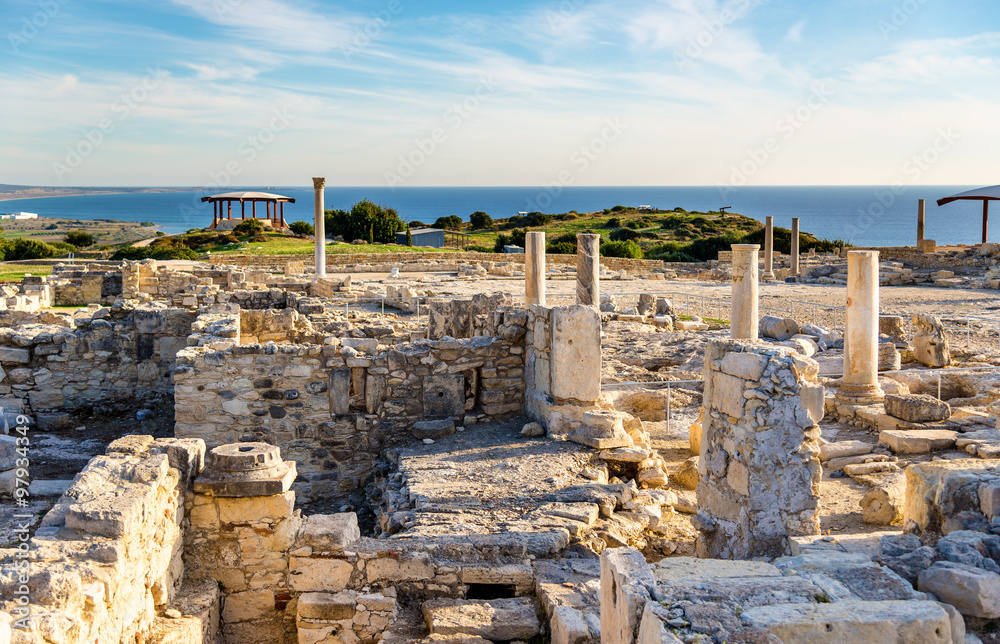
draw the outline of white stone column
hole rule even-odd
[[[732,244],[732,290],[731,313],[731,339],[758,340],[758,317],[759,313],[758,292],[758,255],[760,246],[755,244]]]
[[[315,197],[315,221],[314,225],[315,239],[315,277],[325,277],[325,229],[324,200],[325,178],[313,178]]]
[[[527,232],[525,243],[525,294],[528,305],[536,304],[545,306],[545,232]]]
[[[844,354],[844,373],[843,382],[837,394],[837,400],[856,404],[869,404],[884,399],[884,393],[879,387],[877,373],[878,357],[879,309],[879,272],[878,251],[848,251],[847,309]]]
[[[577,264],[576,273],[577,277],[576,298],[576,304],[590,306],[596,309],[600,307],[600,235],[580,233],[577,237]]]
[[[773,271],[773,216],[767,216],[765,227],[764,270],[760,278],[765,281],[771,281],[775,279]]]
[[[800,247],[799,218],[792,218],[791,249],[791,273],[793,277],[798,277],[799,273],[799,259]]]

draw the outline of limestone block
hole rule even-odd
[[[999,515],[1000,515],[1000,482],[994,481],[981,484],[978,489],[978,496],[982,513],[990,520]]]
[[[744,609],[740,618],[747,624],[767,629],[783,642],[844,642],[872,644],[952,644],[950,617],[935,601],[885,601],[848,601],[812,604],[782,604]]]
[[[682,644],[683,641],[673,634],[672,628],[669,624],[669,617],[663,609],[656,606],[654,602],[647,602],[644,608],[635,644]]]
[[[28,349],[24,349],[8,347],[0,347],[0,363],[9,364],[24,364],[29,362],[30,358],[30,354]]]
[[[877,371],[897,371],[901,369],[902,363],[902,358],[900,353],[896,348],[894,344],[890,342],[886,342],[878,344]]]
[[[551,644],[591,644],[597,641],[590,629],[582,610],[569,606],[556,606],[552,611],[550,620],[551,636]]]
[[[923,463],[915,463],[906,468],[905,473],[907,485],[904,515],[904,526],[919,533],[939,534],[944,520],[960,511],[973,508],[958,504],[966,495],[960,494],[960,488],[1000,478],[1000,463],[978,459],[962,459],[958,460],[940,460]]]
[[[916,360],[929,367],[942,367],[951,363],[950,346],[940,319],[934,316],[917,314],[912,319],[916,329],[913,341],[914,349],[914,356]]]
[[[423,377],[423,394],[424,416],[436,417],[447,416],[462,416],[465,411],[465,375],[458,374],[456,375],[432,375]]]
[[[886,430],[879,433],[879,444],[888,447],[894,454],[925,454],[935,451],[949,449],[955,445],[958,433],[953,431],[943,430]]]
[[[863,520],[867,523],[879,525],[902,525],[906,487],[905,475],[900,472],[885,479],[877,486],[870,489],[860,501],[862,510]]]
[[[1000,575],[976,567],[945,561],[938,561],[930,568],[920,573],[918,580],[918,590],[933,593],[938,599],[953,606],[963,615],[993,619],[1000,617]]]
[[[711,402],[711,407],[731,417],[739,418],[743,416],[744,394],[745,389],[743,379],[723,374],[719,374],[713,378]]]
[[[597,401],[600,397],[601,361],[601,327],[599,314],[588,306],[554,307],[551,312],[552,321],[551,360],[551,393],[556,399],[589,402]]]
[[[582,413],[580,426],[568,438],[569,440],[598,449],[609,449],[623,447],[631,447],[633,443],[632,439],[624,429],[624,415],[620,412],[605,410],[593,410]]]
[[[886,395],[884,403],[886,412],[896,418],[910,422],[920,423],[927,422],[936,422],[946,420],[951,417],[951,409],[947,402],[941,401],[930,395],[914,394],[904,395]]]
[[[426,439],[436,440],[442,438],[452,435],[456,432],[455,423],[453,419],[446,419],[419,421],[414,423],[412,429],[412,433],[414,437],[421,440]]]
[[[645,606],[650,599],[650,592],[656,586],[656,582],[643,556],[636,548],[607,548],[601,554],[601,644],[632,644]]]
[[[434,566],[429,557],[424,553],[415,552],[402,554],[396,557],[386,556],[368,560],[365,566],[365,572],[368,584],[381,586],[416,581],[425,581],[433,579],[435,573]]]
[[[350,592],[328,593],[304,593],[299,597],[296,609],[298,618],[317,620],[335,620],[350,619],[354,617],[356,610],[357,596]]]
[[[232,593],[226,596],[222,612],[222,618],[226,623],[242,622],[260,619],[268,614],[274,612],[274,595],[272,590],[250,590],[244,592]]]
[[[265,519],[278,520],[290,518],[294,510],[295,494],[291,490],[280,494],[265,496],[254,496],[234,498],[224,497],[218,497],[216,501],[219,509],[219,520],[225,524],[246,524],[259,522]]]
[[[361,537],[356,513],[350,512],[328,515],[309,515],[304,522],[298,536],[297,545],[312,547],[314,551],[328,552],[333,551],[342,551],[357,541]]]
[[[330,410],[332,415],[347,415],[350,411],[350,407],[351,369],[335,369],[330,372],[330,382],[328,390],[330,401]]]
[[[487,638],[494,641],[525,640],[531,639],[540,633],[541,627],[531,598],[525,597],[485,601],[448,599],[437,599],[423,602],[422,611],[431,634],[477,636]]]
[[[751,353],[727,352],[722,360],[721,369],[723,373],[745,380],[754,381],[759,381],[767,365],[768,361],[767,357],[761,354]]]
[[[338,559],[299,557],[291,556],[289,560],[289,585],[293,590],[301,592],[338,592],[347,588],[355,567],[350,562]]]
[[[861,441],[852,440],[850,441],[842,441],[824,444],[820,448],[820,460],[825,462],[836,458],[840,458],[870,454],[875,447],[873,444]]]

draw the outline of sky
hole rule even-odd
[[[302,186],[318,175],[334,186],[493,186],[988,185],[1000,183],[994,161],[1000,146],[1000,6],[993,0],[663,0],[564,0],[479,3],[437,0],[2,0],[0,18],[0,183],[57,186]]]

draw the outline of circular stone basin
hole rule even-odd
[[[218,471],[233,472],[248,472],[273,468],[282,465],[280,447],[260,442],[223,445],[212,449],[209,455],[209,467]]]

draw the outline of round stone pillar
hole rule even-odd
[[[791,251],[791,273],[792,277],[797,277],[799,273],[799,257],[800,249],[799,218],[792,218]]]
[[[528,305],[536,304],[545,306],[545,232],[527,232],[525,242],[525,294]]]
[[[775,279],[773,271],[773,216],[767,216],[765,226],[764,272],[761,276],[761,280],[770,281]]]
[[[315,197],[315,219],[314,223],[315,241],[315,277],[325,277],[325,219],[324,200],[325,178],[313,178]]]
[[[759,314],[758,291],[758,253],[761,246],[754,244],[733,244],[732,248],[732,290],[731,313],[731,339],[758,340],[758,318]]]
[[[919,199],[918,202],[917,236],[918,245],[924,239],[925,231],[925,222],[926,204],[924,199]]]
[[[600,261],[600,234],[577,234],[577,270],[576,301],[578,305],[590,306],[596,309],[600,304],[600,287],[599,283]]]
[[[878,360],[879,306],[879,272],[878,251],[848,251],[848,272],[846,329],[844,347],[844,373],[843,382],[836,396],[838,400],[856,404],[870,404],[884,399],[884,393],[879,387],[877,374]]]

